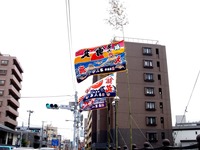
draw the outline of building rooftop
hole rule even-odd
[[[114,40],[115,40],[119,41],[124,39],[124,41],[129,42],[141,43],[152,44],[159,44],[159,41],[158,40],[146,39],[137,38],[125,37],[120,37],[116,36],[115,38],[114,36]]]

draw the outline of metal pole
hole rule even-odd
[[[42,127],[41,134],[41,138],[40,147],[42,147],[43,143],[42,145],[43,141],[43,137],[44,127],[44,122],[46,121],[42,121]]]
[[[115,146],[117,150],[118,148],[118,121],[117,117],[118,109],[118,103],[120,99],[118,96],[115,96],[114,99],[115,113]]]
[[[115,103],[116,107],[115,105],[115,137],[116,143],[115,141],[116,145],[116,150],[117,150],[118,146],[118,122],[117,117],[118,105],[118,101],[115,101],[116,105]]]
[[[27,110],[28,114],[29,112],[28,123],[28,129],[27,127],[28,131],[30,127],[30,119],[31,113],[35,112],[31,110]]]
[[[77,91],[75,91],[75,101],[74,114],[74,134],[73,141],[73,145],[75,149],[76,150],[78,150],[78,142],[77,141],[78,137],[76,138],[77,133],[76,135],[77,129],[76,125],[77,123],[77,106],[78,100]]]
[[[30,127],[30,119],[31,113],[35,112],[31,110],[27,110],[28,114],[29,112],[28,122],[28,126],[27,130],[29,130]],[[28,146],[30,146],[29,135],[29,131],[27,133],[27,138],[26,138],[28,142]]]
[[[107,110],[107,129],[108,127],[107,132],[107,141],[108,145],[107,145],[109,149],[110,143],[110,106],[109,99],[107,99],[107,107],[108,105]]]

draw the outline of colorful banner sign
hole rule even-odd
[[[116,74],[113,74],[109,75],[94,83],[87,89],[86,90],[85,92],[86,94],[79,98],[78,102],[80,103],[81,101],[85,101],[89,99],[96,98],[111,97],[115,97],[116,95]]]
[[[119,41],[121,42],[115,42],[111,44],[93,48],[87,49],[83,49],[76,52],[76,57],[74,62],[75,64],[75,70],[77,82],[79,83],[86,79],[88,77],[92,75],[102,74],[116,72],[122,71],[126,70],[126,61],[124,49],[124,41]]]
[[[87,111],[91,110],[100,109],[106,108],[106,98],[92,98],[94,99],[85,100],[87,101],[82,101],[79,103],[79,107],[81,111]]]
[[[104,58],[108,58],[110,53],[113,53],[111,54],[116,55],[124,52],[124,42],[123,40],[121,41],[117,41],[110,44],[100,46],[91,48],[87,48],[83,49],[80,50],[75,53],[75,57],[74,64],[85,62],[96,61],[96,60],[100,60]]]

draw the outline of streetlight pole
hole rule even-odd
[[[118,103],[120,99],[117,95],[116,97],[115,95],[114,100],[112,103],[113,107],[114,105],[115,111],[115,146],[117,150],[118,147],[118,122],[117,117],[118,107]]]
[[[27,127],[28,131],[30,127],[30,119],[31,113],[35,112],[31,110],[27,110],[28,113],[29,111],[28,124],[28,129]]]
[[[27,135],[26,139],[28,140],[28,146],[30,146],[29,135],[30,121],[31,112],[32,113],[35,111],[29,110],[26,111],[29,113],[28,122],[27,132],[28,130]]]
[[[45,122],[47,121],[42,121],[42,125],[41,136],[40,147],[44,146],[43,145],[44,133],[44,122]],[[46,144],[46,143],[45,142],[45,144]]]

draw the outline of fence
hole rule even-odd
[[[137,148],[137,147],[134,143],[132,146],[131,150],[190,150],[188,149],[192,150],[197,149],[195,150],[200,150],[200,135],[197,135],[196,139],[197,143],[195,144],[190,145],[186,146],[179,147],[175,146],[170,146],[170,141],[168,139],[164,139],[162,143],[163,145],[164,146],[154,148],[154,146],[153,148],[149,142],[144,142],[144,147],[142,148]],[[123,148],[123,150],[128,150],[128,147],[125,145]],[[115,150],[117,149],[113,147],[109,147],[110,150]],[[117,150],[121,150],[121,147],[118,147]]]

